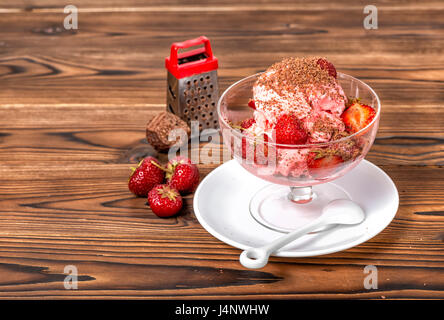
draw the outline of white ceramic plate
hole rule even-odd
[[[280,232],[272,230],[257,222],[251,215],[249,211],[250,198],[259,190],[269,183],[249,173],[233,159],[218,167],[205,177],[201,182],[195,193],[194,200],[194,212],[201,225],[211,234],[218,239],[230,245],[243,250],[253,247],[260,247],[284,235]],[[284,257],[306,257],[327,254],[344,250],[360,244],[372,238],[384,229],[393,219],[397,211],[399,203],[399,196],[395,185],[387,174],[378,167],[364,159],[359,165],[344,176],[332,182],[337,186],[345,190],[351,199],[361,205],[366,214],[366,219],[360,225],[346,226],[338,226],[316,233],[305,235],[284,247],[274,255]]]

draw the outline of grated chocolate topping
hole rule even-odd
[[[328,71],[321,68],[317,62],[320,57],[304,58],[292,58],[286,58],[281,61],[274,64],[262,75],[258,79],[256,85],[262,85],[267,89],[271,89],[281,95],[285,92],[291,92],[297,87],[308,96],[309,90],[311,90],[315,87],[321,90],[326,90],[322,87],[327,87],[335,83],[335,79],[329,75]]]

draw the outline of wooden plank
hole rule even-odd
[[[332,3],[321,0],[316,0],[308,2],[301,0],[280,0],[271,2],[264,0],[245,0],[241,1],[229,0],[200,0],[189,2],[178,0],[114,0],[97,0],[93,1],[81,0],[74,0],[69,3],[75,5],[79,8],[91,9],[92,8],[105,10],[109,9],[120,10],[128,9],[141,10],[148,8],[167,11],[168,10],[183,10],[188,8],[210,10],[237,10],[287,10],[291,8],[301,10],[312,9],[325,10],[340,10],[350,8],[361,8],[365,5],[352,0],[347,0],[336,3]],[[17,0],[13,2],[2,0],[0,3],[0,8],[21,10],[31,12],[35,11],[62,8],[66,5],[57,0]],[[442,2],[437,0],[417,1],[410,1],[396,0],[392,1],[376,0],[371,3],[378,7],[386,9],[397,9],[402,8],[406,9],[429,8],[442,8]]]
[[[280,12],[270,11],[263,15],[252,13],[234,12],[227,16],[225,12],[215,12],[204,14],[189,12],[141,13],[137,12],[119,13],[82,13],[79,30],[75,32],[62,29],[63,14],[49,13],[14,13],[3,15],[0,21],[0,80],[2,84],[0,95],[0,104],[66,103],[68,99],[77,103],[163,103],[165,98],[165,78],[164,59],[172,42],[197,36],[203,33],[210,37],[216,54],[220,60],[219,79],[222,90],[234,81],[261,70],[285,56],[322,55],[332,60],[340,71],[359,77],[374,87],[386,107],[412,104],[435,105],[444,98],[443,93],[444,38],[440,26],[444,10],[420,10],[412,12],[401,9],[393,12],[381,12],[379,19],[382,28],[375,31],[366,31],[362,26],[362,16],[341,13],[335,16],[326,11],[314,11],[309,14],[300,11]]]
[[[401,206],[394,221],[381,234],[361,245],[342,252],[319,257],[299,259],[272,258],[270,265],[259,271],[244,270],[238,263],[239,250],[224,244],[210,235],[200,226],[191,210],[192,195],[186,197],[186,210],[174,219],[158,219],[146,205],[146,200],[133,197],[126,188],[127,165],[62,166],[24,166],[17,168],[0,169],[0,217],[1,297],[65,296],[90,297],[98,296],[141,297],[236,297],[240,298],[293,297],[326,298],[339,294],[344,297],[365,298],[385,296],[389,298],[424,297],[442,298],[442,274],[444,266],[442,232],[444,225],[442,218],[444,202],[443,170],[403,166],[383,167],[396,182],[400,192]],[[79,290],[72,292],[63,289],[63,267],[71,263],[78,267],[80,276]],[[363,289],[363,268],[369,264],[377,265],[380,281],[378,291]],[[211,171],[212,167],[200,167],[203,175]],[[100,180],[100,194],[96,191]]]
[[[351,0],[340,2],[286,0],[272,3],[267,1],[194,1],[189,5],[176,0],[74,1],[80,10],[79,31],[63,30],[63,4],[55,0],[0,1],[0,182],[0,298],[190,298],[443,298],[444,240],[443,102],[444,96],[444,34],[442,30],[443,1],[375,1],[379,11],[379,30],[366,31],[362,26],[364,4]],[[219,78],[222,91],[238,79],[259,71],[285,56],[325,55],[343,72],[351,74],[369,83],[380,96],[383,108],[378,136],[367,158],[382,168],[396,182],[400,195],[400,208],[393,222],[373,239],[349,250],[324,256],[300,259],[273,258],[263,270],[245,270],[238,262],[239,250],[216,240],[200,226],[192,210],[192,195],[186,196],[184,212],[173,219],[159,219],[150,211],[145,199],[133,197],[127,189],[128,168],[144,155],[157,155],[144,141],[146,122],[156,113],[164,109],[165,95],[164,59],[172,42],[197,36],[203,33],[210,37],[214,50],[220,61]],[[79,270],[79,290],[64,290],[64,266],[75,264]],[[363,285],[365,265],[378,266],[378,290],[366,290]],[[202,178],[218,164],[206,164],[202,154],[200,168]],[[165,162],[166,154],[157,154]]]
[[[57,163],[82,163],[93,164],[138,162],[139,157],[157,154],[145,141],[145,124],[158,112],[165,109],[163,104],[144,104],[128,106],[124,104],[105,105],[87,104],[59,104],[57,105],[8,105],[0,108],[0,163],[4,165],[27,165],[34,163],[53,165]],[[367,158],[378,165],[398,164],[417,165],[443,165],[444,161],[443,151],[444,138],[442,138],[444,109],[418,106],[412,111],[401,106],[397,108],[392,107],[382,113],[379,132],[376,141]],[[202,163],[206,163],[204,153],[197,150],[202,156]],[[400,111],[403,115],[403,121],[399,123]],[[219,144],[212,146],[216,150],[220,150]],[[223,149],[219,153],[222,162],[223,156]],[[206,140],[201,143],[202,147],[207,144]]]

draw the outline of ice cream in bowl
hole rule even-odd
[[[333,180],[341,177],[356,166],[367,154],[374,141],[378,127],[381,107],[378,96],[367,84],[351,76],[336,71],[335,67],[327,59],[318,57],[307,58],[287,58],[270,66],[265,72],[252,75],[233,84],[222,94],[217,107],[220,126],[224,141],[235,159],[247,170],[254,175],[271,183],[254,194],[250,203],[250,211],[258,221],[280,231],[289,231],[281,215],[307,215],[314,214],[332,200],[339,198],[348,198],[347,192],[334,184]],[[279,223],[273,220],[280,214]]]

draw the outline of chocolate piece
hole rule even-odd
[[[147,140],[155,149],[159,151],[163,151],[167,150],[176,143],[180,140],[180,144],[187,142],[190,135],[191,131],[186,122],[185,123],[182,119],[170,112],[164,111],[156,115],[147,125],[146,132],[146,136]],[[182,129],[187,135],[187,137],[179,136],[177,133],[177,139],[173,141],[169,141],[168,138],[170,132],[175,129]]]

